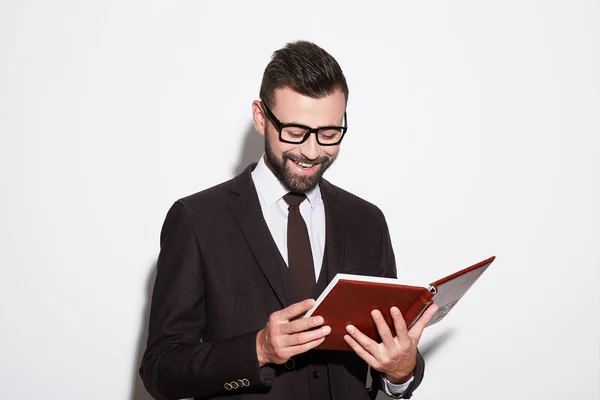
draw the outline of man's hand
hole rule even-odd
[[[398,384],[406,382],[412,377],[416,362],[417,345],[424,329],[438,309],[437,305],[431,304],[421,316],[417,322],[408,330],[402,315],[397,307],[392,307],[390,311],[394,324],[395,336],[393,335],[379,310],[373,310],[371,314],[383,343],[378,343],[362,333],[352,325],[347,325],[346,330],[351,335],[345,335],[344,339],[354,351],[374,369],[382,373],[392,384]]]
[[[316,300],[308,299],[271,314],[265,328],[258,332],[256,340],[256,345],[258,360],[261,367],[268,363],[283,364],[293,356],[307,351],[321,344],[331,331],[330,326],[325,326],[315,329],[324,323],[323,318],[319,316],[307,318],[294,319],[304,314],[314,306]]]

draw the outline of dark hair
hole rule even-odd
[[[270,62],[265,69],[260,90],[260,98],[267,103],[268,107],[274,107],[274,93],[276,89],[287,87],[303,95],[313,98],[323,98],[338,89],[344,93],[347,102],[349,92],[345,77],[337,61],[327,52],[313,43],[306,41],[290,42],[284,47],[275,51]]]

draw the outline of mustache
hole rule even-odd
[[[289,159],[295,162],[300,162],[308,164],[320,164],[329,161],[329,157],[324,155],[312,160],[304,156],[295,154],[293,153],[283,153],[282,156],[283,159]]]

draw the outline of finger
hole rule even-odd
[[[389,348],[394,345],[394,338],[392,333],[384,317],[380,311],[376,309],[371,311],[371,316],[376,326],[378,332],[381,338],[384,345]]]
[[[344,335],[344,339],[346,342],[358,356],[364,360],[370,366],[375,369],[379,369],[380,365],[376,359],[355,340],[352,336],[348,335]]]
[[[418,342],[419,341],[424,329],[431,320],[434,315],[438,310],[438,306],[434,303],[432,303],[421,316],[408,332],[409,336]]]
[[[287,347],[292,347],[302,345],[326,337],[331,331],[331,327],[327,326],[322,327],[317,329],[302,332],[291,335],[288,335],[282,338],[281,341],[282,346]]]
[[[307,352],[308,351],[316,347],[322,343],[325,339],[325,337],[322,337],[322,338],[305,343],[300,345],[289,347],[288,350],[290,353],[290,357],[296,355]]]
[[[291,334],[301,332],[318,327],[324,323],[323,317],[319,316],[314,317],[298,319],[281,325],[281,329],[282,333],[287,334]]]
[[[272,314],[272,317],[276,318],[276,320],[286,320],[288,321],[292,319],[305,313],[313,307],[315,303],[315,299],[309,299],[293,304],[287,307]]]
[[[347,325],[346,330],[355,341],[364,349],[368,352],[373,356],[376,357],[378,343],[373,340],[359,330],[353,325]]]
[[[390,313],[392,317],[393,322],[396,335],[400,340],[404,340],[408,338],[407,326],[402,314],[398,308],[394,306],[390,309]]]

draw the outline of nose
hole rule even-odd
[[[307,140],[301,145],[300,149],[300,153],[308,159],[313,160],[319,157],[321,150],[320,146],[317,141],[316,136],[317,135],[311,134]]]

